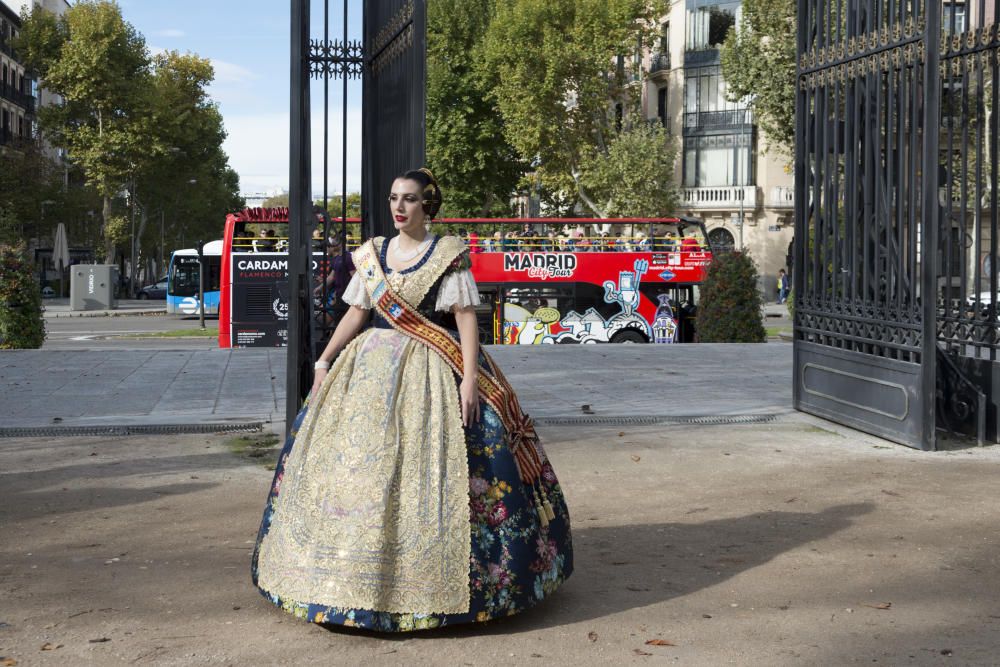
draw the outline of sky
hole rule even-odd
[[[290,27],[289,0],[118,0],[124,17],[142,33],[152,54],[167,50],[192,52],[211,60],[215,70],[215,80],[208,91],[221,110],[228,136],[224,146],[232,166],[239,175],[242,193],[285,191],[288,187],[289,139],[289,41]],[[348,94],[347,191],[360,191],[361,82],[351,82]],[[341,80],[333,80],[330,92],[330,194],[341,192]],[[322,197],[322,88],[319,81],[312,82],[313,115],[313,195]],[[361,39],[361,0],[348,1],[350,39]],[[332,0],[330,28],[331,39],[342,36],[343,3]],[[314,4],[312,38],[322,38],[322,1]],[[1,0],[20,12],[21,0]]]

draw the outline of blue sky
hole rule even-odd
[[[209,92],[219,105],[229,135],[225,145],[232,167],[240,174],[241,190],[246,193],[288,189],[288,155],[289,43],[290,25],[288,0],[118,0],[124,17],[143,34],[151,51],[168,50],[189,51],[210,59],[215,67],[216,79]],[[359,82],[352,82],[349,92],[348,123],[348,191],[360,190],[360,123],[361,91]],[[341,81],[333,81],[330,92],[332,133],[330,144],[331,192],[340,192],[341,116]],[[314,103],[313,136],[313,192],[321,194],[322,87],[314,81],[312,91]],[[361,39],[361,0],[349,1],[351,39]],[[342,35],[342,4],[334,0],[331,4],[331,39]],[[322,37],[322,2],[315,0],[312,37]],[[19,11],[20,0],[2,0]]]

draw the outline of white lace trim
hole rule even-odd
[[[449,274],[444,277],[436,301],[435,310],[449,312],[454,307],[465,308],[463,307],[480,305],[480,298],[474,278],[470,270],[461,270]]]
[[[371,310],[372,306],[369,295],[360,272],[356,272],[350,281],[342,297],[343,301],[349,305]]]
[[[435,311],[449,312],[456,306],[463,307],[480,305],[480,299],[474,278],[470,270],[461,270],[449,274],[444,277],[436,300]],[[360,272],[357,272],[352,278],[343,295],[343,301],[350,305],[365,309],[372,309],[371,300]]]

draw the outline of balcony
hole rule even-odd
[[[688,209],[698,209],[702,210],[711,209],[739,209],[742,201],[743,208],[752,210],[759,206],[757,186],[753,185],[745,186],[687,187],[681,188],[681,198],[680,207]]]
[[[794,188],[790,186],[776,186],[771,189],[768,201],[767,206],[771,208],[788,209],[794,208]]]
[[[19,90],[14,85],[0,83],[0,98],[7,100],[20,107],[28,114],[34,114],[36,105],[36,101],[34,97]]]
[[[651,58],[649,69],[649,78],[655,81],[667,81],[669,77],[669,73],[671,68],[671,61],[669,53],[654,53]]]
[[[691,46],[685,51],[684,58],[684,63],[685,67],[696,67],[714,65],[720,63],[720,51],[716,48],[695,47]]]
[[[746,128],[752,125],[753,115],[751,109],[738,109],[734,110],[684,113],[684,129],[733,129]]]

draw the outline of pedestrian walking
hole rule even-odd
[[[467,247],[457,236],[434,237],[427,225],[441,207],[441,190],[428,170],[407,172],[394,180],[388,202],[398,235],[371,239],[353,253],[358,270],[342,296],[350,308],[317,362],[312,392],[280,454],[252,559],[252,578],[266,598],[295,616],[325,626],[349,626],[384,632],[398,632],[485,621],[521,612],[553,594],[573,570],[569,517],[564,496],[530,420],[494,361],[479,347],[475,306],[480,304]]]
[[[783,304],[786,302],[789,291],[789,279],[784,269],[783,268],[778,271],[777,279],[778,303]]]

